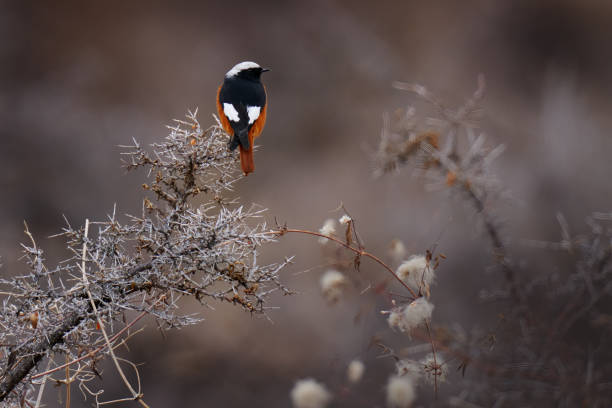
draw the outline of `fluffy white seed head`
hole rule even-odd
[[[431,384],[444,382],[446,380],[448,373],[448,364],[445,363],[442,355],[437,352],[434,360],[434,355],[431,353],[420,362],[424,378],[427,382]]]
[[[346,224],[347,224],[352,220],[349,216],[345,214],[339,219],[339,223],[343,225]]]
[[[347,278],[340,272],[335,270],[329,270],[323,274],[320,280],[321,289],[325,297],[330,303],[334,303],[338,301],[341,297],[346,286],[348,282]]]
[[[386,388],[387,394],[387,406],[390,408],[406,408],[410,407],[416,398],[416,394],[414,384],[412,380],[409,376],[400,376],[394,375],[389,378]]]
[[[327,406],[331,399],[331,395],[324,385],[311,378],[298,380],[291,391],[290,395],[294,408],[323,408]]]
[[[363,376],[365,369],[364,363],[359,360],[352,360],[349,365],[347,369],[347,377],[349,381],[354,384],[359,382]]]
[[[425,322],[426,319],[430,319],[434,308],[433,304],[423,297],[420,297],[409,304],[396,308],[390,312],[388,319],[388,323],[390,327],[398,329],[403,332],[408,332],[414,328]]]
[[[334,219],[327,219],[324,223],[322,227],[319,231],[321,234],[326,235],[331,235],[335,234],[336,230],[336,224]],[[325,244],[329,241],[327,238],[321,237],[320,236],[319,241],[321,244]]]
[[[400,328],[402,316],[402,309],[398,308],[391,311],[387,319],[388,323],[391,328]]]
[[[391,242],[390,249],[390,254],[396,264],[402,261],[405,257],[407,252],[404,244],[401,240],[397,239],[393,239]]]
[[[425,322],[426,319],[430,319],[434,308],[433,304],[423,297],[421,297],[412,302],[405,307],[402,314],[402,322],[405,327],[405,330],[408,331],[416,327]]]
[[[396,274],[413,289],[417,291],[424,289],[425,293],[429,293],[429,287],[433,284],[435,277],[434,270],[430,266],[424,256],[420,255],[414,255],[402,263],[398,268]]]

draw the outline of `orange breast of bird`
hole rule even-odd
[[[221,91],[222,85],[218,87],[218,89],[216,101],[218,114],[221,124],[223,128],[230,136],[230,137],[233,136],[233,130],[226,115],[224,114],[223,107],[220,101],[219,95]]]
[[[261,109],[260,114],[251,127],[249,131],[249,140],[252,146],[253,140],[259,136],[263,130],[264,126],[265,126],[266,118],[267,104]]]

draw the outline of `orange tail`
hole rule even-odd
[[[254,171],[255,168],[253,154],[253,148],[252,143],[248,150],[243,148],[241,144],[239,147],[240,149],[240,158],[242,171],[244,172],[245,176]]]

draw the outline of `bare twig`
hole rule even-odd
[[[396,279],[405,289],[409,291],[413,298],[415,300],[418,296],[402,279],[398,277],[396,273],[385,263],[381,259],[362,248],[356,248],[330,235],[327,235],[313,231],[298,229],[282,228],[284,229],[270,231],[267,233],[281,236],[287,233],[298,233],[326,238],[361,256],[363,256],[371,259],[380,265]]]

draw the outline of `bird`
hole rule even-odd
[[[250,61],[244,61],[235,65],[225,74],[223,84],[218,88],[217,97],[217,110],[222,127],[230,136],[229,149],[233,151],[239,146],[241,167],[245,176],[254,171],[253,146],[254,139],[260,135],[265,125],[267,113],[266,89],[261,81],[261,74],[270,70]]]

